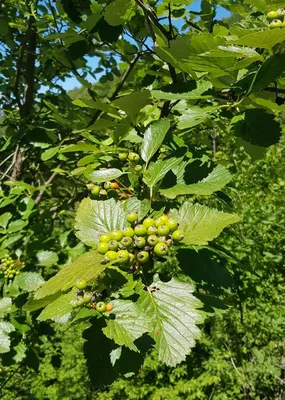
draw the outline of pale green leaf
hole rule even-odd
[[[114,199],[103,201],[92,200],[86,197],[80,204],[77,211],[75,219],[75,229],[77,230],[76,234],[78,238],[86,244],[92,246],[97,244],[102,233],[106,233],[118,229],[122,229],[127,225],[125,213],[120,206],[120,203],[116,203]]]
[[[13,360],[17,363],[19,363],[24,360],[24,359],[26,356],[27,347],[24,342],[20,342],[14,347],[13,348],[13,349],[16,353],[14,357],[13,355]]]
[[[25,291],[29,292],[37,290],[40,286],[44,284],[44,280],[38,273],[32,272],[21,272],[20,274],[15,277],[14,282],[19,288]]]
[[[195,340],[200,339],[200,330],[196,325],[203,322],[202,314],[196,309],[202,306],[202,303],[191,294],[194,290],[191,284],[180,282],[173,279],[168,282],[163,282],[158,280],[150,285],[147,289],[147,291],[141,290],[139,299],[136,303],[144,313],[150,317],[152,327],[150,335],[155,340],[155,347],[158,352],[158,357],[160,361],[170,366],[174,366],[185,360],[186,356],[190,353],[191,349],[195,344]]]
[[[100,151],[97,145],[85,143],[79,143],[75,145],[68,145],[64,147],[62,147],[60,151],[61,153],[72,152],[77,152],[81,151],[86,152],[98,152]]]
[[[96,170],[90,173],[85,174],[85,177],[91,181],[100,183],[102,182],[111,181],[118,178],[124,174],[125,173],[120,170],[115,168],[110,168],[106,169]]]
[[[185,202],[178,211],[173,209],[173,214],[178,220],[180,229],[184,230],[185,236],[182,242],[187,245],[207,245],[209,241],[213,240],[221,233],[223,229],[229,225],[240,221],[239,215],[226,213],[198,204],[193,204],[189,202]]]
[[[12,214],[8,212],[7,212],[0,215],[0,226],[4,228],[8,225],[8,223],[12,216]]]
[[[65,265],[58,273],[47,281],[35,294],[35,299],[40,299],[58,292],[61,291],[65,291],[74,286],[78,279],[83,279],[89,281],[97,278],[104,270],[107,266],[102,264],[104,257],[99,255],[96,251],[92,251],[78,257],[74,263]]]
[[[237,44],[254,47],[257,48],[264,48],[270,50],[278,43],[282,43],[285,39],[285,29],[275,29],[271,30],[267,29],[266,31],[251,33],[247,35],[233,41],[232,42],[233,44]]]
[[[106,8],[105,10],[104,17],[108,24],[115,26],[120,25],[127,21],[133,16],[134,12],[135,1],[133,0],[126,1],[124,0],[115,0],[109,4]]]
[[[144,175],[143,180],[150,188],[152,188],[171,170],[172,170],[177,167],[182,163],[182,158],[169,158],[171,159],[163,160],[159,160],[155,162],[150,163],[149,168],[145,171]]]
[[[122,206],[127,215],[129,212],[134,212],[138,214],[138,219],[139,221],[143,219],[148,213],[151,207],[150,201],[146,199],[140,200],[135,197],[132,197],[128,199],[122,204]]]
[[[253,58],[261,60],[264,58],[253,49],[249,47],[241,47],[232,45],[228,46],[219,46],[217,47],[219,48],[210,50],[202,54],[200,54],[200,56],[211,57],[234,57],[243,58],[241,57],[249,58]]]
[[[52,158],[58,153],[59,149],[59,147],[52,147],[54,148],[50,148],[44,151],[41,155],[41,159],[44,161],[46,161]]]
[[[220,190],[227,184],[232,180],[232,176],[228,169],[221,165],[218,165],[207,177],[200,181],[200,182],[188,185],[186,184],[178,184],[170,188],[166,189],[161,189],[160,191],[164,196],[168,198],[173,199],[180,195],[210,195],[219,190]]]
[[[212,83],[208,82],[209,81],[204,81],[195,89],[190,92],[182,93],[176,93],[166,92],[159,90],[155,90],[151,91],[152,96],[156,99],[167,100],[171,101],[174,100],[196,100],[206,98],[210,98],[213,96],[206,96],[202,94],[207,91],[213,87]]]
[[[21,230],[26,226],[28,225],[28,221],[24,221],[24,220],[19,219],[17,220],[10,222],[8,227],[7,230],[8,233],[13,233]]]
[[[5,297],[0,299],[0,318],[1,318],[11,311],[12,303],[12,299],[9,297]]]
[[[10,333],[16,330],[15,329],[13,325],[10,322],[0,321],[0,354],[6,353],[10,351],[10,342],[9,333]]]
[[[62,295],[52,302],[47,305],[37,318],[37,320],[42,321],[44,321],[48,319],[57,318],[61,317],[70,312],[73,310],[73,302],[76,301],[76,288],[68,293]]]
[[[116,300],[112,302],[113,308],[113,312],[116,318],[107,320],[107,327],[103,329],[104,334],[110,339],[114,340],[115,343],[121,346],[125,346],[134,351],[138,351],[134,341],[140,337],[145,333],[150,330],[149,317],[145,314],[140,312],[140,311],[134,302],[126,300]]]
[[[42,266],[51,266],[58,263],[58,257],[56,253],[52,251],[39,251],[37,254],[38,264]]]
[[[29,312],[38,310],[39,309],[43,308],[47,305],[51,303],[55,300],[61,295],[59,291],[58,293],[51,295],[45,297],[40,299],[36,300],[33,298],[31,299],[25,304],[23,308],[25,311],[29,311]]]
[[[145,133],[142,144],[141,153],[141,157],[147,164],[160,147],[170,127],[170,121],[165,118],[158,121],[153,122],[148,128]]]
[[[180,116],[179,120],[178,125],[177,124],[178,129],[184,129],[191,128],[200,124],[204,122],[211,114],[212,113],[217,111],[217,108],[211,106],[202,108],[195,106],[191,107],[193,108],[188,109]]]
[[[150,92],[146,90],[142,90],[142,91],[133,92],[127,95],[121,97],[113,101],[113,104],[128,115],[132,123],[136,123],[136,118],[142,108],[144,108],[150,101]]]

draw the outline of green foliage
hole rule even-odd
[[[243,1],[202,1],[198,12],[191,12],[191,1],[108,1],[70,0],[40,2],[3,0],[0,10],[0,40],[1,106],[0,147],[1,159],[0,216],[1,300],[0,305],[1,399],[33,397],[37,399],[95,398],[87,379],[82,352],[93,387],[97,388],[96,398],[205,399],[280,398],[284,395],[282,368],[284,349],[281,338],[284,323],[282,297],[283,224],[284,156],[284,55],[285,29],[271,29],[268,12],[284,5],[277,1],[251,0]],[[124,229],[137,224],[126,219],[126,214],[136,212],[140,224],[144,219],[171,216],[179,223],[178,232],[168,232],[168,227],[160,227],[157,247],[147,246],[137,233],[135,239],[113,244],[125,258],[110,261],[100,254],[108,250],[109,243],[98,246],[101,235]],[[62,82],[74,76],[82,87],[70,93],[63,91]],[[230,18],[220,21],[216,17],[218,5],[227,8],[232,14]],[[76,289],[77,279],[86,280],[86,288]],[[88,64],[90,56],[99,61],[93,69]],[[86,389],[75,390],[78,382],[86,382]],[[132,377],[132,386],[121,377]],[[79,369],[72,361],[73,356],[79,360]],[[102,386],[114,383],[109,392]]]

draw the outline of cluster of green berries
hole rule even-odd
[[[105,255],[105,262],[114,262],[120,266],[127,266],[132,271],[139,269],[142,264],[146,264],[152,257],[165,257],[168,253],[169,248],[175,243],[180,242],[184,237],[184,232],[178,228],[178,223],[174,218],[163,215],[155,219],[148,217],[138,224],[138,215],[134,213],[127,214],[127,220],[132,226],[127,227],[123,230],[116,230],[109,233],[105,233],[101,235],[97,250],[100,254]]]
[[[108,312],[112,311],[113,307],[111,304],[106,304],[106,303],[102,301],[98,301],[98,297],[100,297],[101,296],[96,293],[92,293],[91,291],[86,291],[87,284],[86,280],[82,279],[78,279],[75,285],[78,290],[77,290],[76,294],[76,298],[73,302],[73,307],[78,307],[82,306],[87,305],[92,309],[97,309],[95,310],[101,313]]]
[[[270,21],[271,21],[269,25],[270,29],[280,28],[285,27],[285,10],[284,8],[280,8],[276,11],[269,11],[267,15],[267,19]]]
[[[128,162],[132,164],[133,164],[135,171],[139,173],[140,172],[141,172],[143,168],[142,165],[138,164],[141,158],[140,158],[139,154],[138,154],[134,152],[120,152],[118,155],[118,159],[123,162]]]
[[[107,196],[109,191],[112,190],[118,190],[119,188],[119,186],[117,182],[110,182],[108,181],[101,184],[97,183],[93,183],[87,184],[88,191],[89,190],[90,190],[91,194],[96,197],[105,197]]]
[[[25,263],[17,260],[13,260],[7,253],[1,260],[0,269],[3,271],[5,280],[6,279],[13,279],[15,276],[20,274],[20,269],[22,269],[24,267]]]

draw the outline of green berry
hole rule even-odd
[[[112,239],[111,241],[110,239],[109,246],[109,250],[113,251],[117,251],[119,247],[119,244],[117,240]]]
[[[149,253],[146,251],[140,251],[137,255],[136,257],[138,261],[139,262],[143,264],[147,262],[148,262],[149,258]]]
[[[120,153],[118,155],[119,160],[123,161],[127,160],[128,156],[128,153],[124,152]]]
[[[102,234],[100,238],[100,242],[107,242],[107,243],[111,240],[111,236],[108,234]]]
[[[84,293],[83,298],[82,300],[84,304],[88,303],[90,302],[92,297],[92,293],[88,292],[89,293]]]
[[[133,243],[133,241],[131,237],[124,237],[121,241],[121,245],[122,245],[127,248],[131,246]]]
[[[112,188],[112,182],[108,181],[104,183],[104,189],[109,190]]]
[[[136,225],[134,229],[135,235],[140,236],[146,236],[147,234],[147,228],[142,224],[138,224],[140,225]]]
[[[171,233],[172,232],[176,230],[178,226],[178,222],[173,218],[169,218],[167,222],[166,223],[166,224],[168,227]]]
[[[109,249],[109,244],[105,242],[100,242],[98,245],[97,249],[98,253],[103,255],[106,254]]]
[[[138,215],[135,213],[129,213],[126,218],[129,223],[133,223],[137,221],[138,219]]]
[[[158,257],[162,257],[166,255],[167,255],[168,249],[168,247],[166,243],[162,242],[158,242],[155,246],[154,248],[154,252]]]
[[[11,279],[15,276],[13,274],[9,274],[9,278]]]
[[[157,230],[156,226],[153,225],[151,226],[147,229],[147,235],[155,235],[157,234]]]
[[[271,20],[277,19],[278,15],[278,12],[276,11],[269,11],[267,15],[267,17],[270,21]]]
[[[135,243],[136,247],[141,248],[143,248],[146,244],[146,239],[143,237],[136,237],[135,239]]]
[[[274,29],[283,27],[283,23],[278,19],[274,19],[270,24],[269,27],[270,29]]]
[[[283,22],[283,18],[285,17],[285,9],[283,8],[279,8],[277,11],[277,18],[280,18]]]
[[[123,232],[123,236],[132,238],[134,235],[134,230],[130,227],[128,227],[124,229]]]
[[[109,261],[113,261],[117,259],[118,256],[116,251],[110,250],[105,254],[106,259],[107,257]]]
[[[140,156],[136,153],[132,152],[130,153],[129,153],[128,158],[131,162],[132,161],[138,162],[140,160]]]
[[[143,225],[147,228],[151,227],[149,226],[154,226],[155,222],[154,219],[153,219],[149,217],[147,218],[143,221]]]
[[[155,225],[157,228],[162,225],[166,225],[164,224],[166,223],[162,217],[161,215],[160,217],[156,218],[155,221]]]
[[[127,263],[129,260],[129,252],[126,250],[121,250],[117,252],[117,256],[118,256],[117,260],[119,265],[123,265]]]
[[[142,165],[137,164],[136,166],[135,164],[135,168],[134,168],[137,173],[141,172],[143,168]]]
[[[91,191],[91,194],[95,196],[98,196],[100,194],[101,190],[100,186],[94,185]]]
[[[87,285],[87,283],[85,279],[78,279],[75,284],[76,288],[80,290],[85,289]]]
[[[98,302],[96,305],[96,310],[100,313],[102,313],[106,311],[106,304],[103,302]]]
[[[111,235],[111,239],[118,241],[120,241],[123,237],[123,235],[122,231],[118,230],[114,230],[116,231],[112,231],[110,235]]]
[[[148,235],[147,242],[151,247],[153,247],[157,244],[159,240],[157,236],[153,235],[150,235],[149,237]]]
[[[167,225],[162,225],[158,227],[158,235],[161,236],[167,236],[169,232],[169,227],[168,229]]]
[[[184,232],[181,230],[177,230],[172,233],[172,237],[173,241],[177,241],[176,242],[183,240],[184,236]]]

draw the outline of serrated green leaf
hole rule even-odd
[[[127,225],[126,218],[126,214],[120,206],[120,203],[116,203],[115,199],[111,199],[104,201],[98,201],[87,198],[80,203],[75,218],[75,229],[77,230],[76,234],[79,239],[87,245],[92,246],[97,244],[102,233],[106,233],[118,229],[122,229]]]
[[[138,219],[139,221],[143,219],[148,213],[151,207],[150,201],[146,199],[142,200],[137,199],[136,197],[134,197],[127,199],[122,205],[122,206],[126,214],[131,213],[129,212],[134,212],[138,214]]]
[[[113,308],[113,312],[116,318],[107,320],[107,327],[103,329],[104,334],[110,339],[114,340],[115,343],[121,346],[127,346],[130,350],[138,352],[138,348],[134,343],[134,341],[150,330],[149,317],[146,315],[141,313],[136,304],[131,301],[125,300],[116,300],[112,302]]]
[[[170,188],[166,189],[160,189],[160,191],[164,196],[168,198],[173,199],[180,195],[210,195],[219,190],[220,190],[227,184],[232,180],[232,176],[228,169],[221,165],[218,165],[208,176],[199,182],[194,184],[189,185],[183,184],[178,184]]]
[[[281,136],[282,130],[279,122],[275,120],[275,115],[267,112],[263,109],[256,109],[247,109],[244,113],[233,118],[231,122],[231,132],[240,138],[251,144],[263,147],[267,147],[278,142]]]
[[[151,91],[152,96],[156,99],[167,100],[171,101],[178,100],[194,100],[206,98],[210,98],[213,96],[209,96],[201,95],[205,92],[213,87],[212,83],[207,81],[204,81],[195,89],[189,92],[185,93],[176,93],[166,92],[159,90],[155,90]]]
[[[116,26],[122,24],[128,20],[133,16],[135,3],[134,0],[131,0],[127,2],[124,0],[115,0],[109,4],[106,8],[105,10],[104,17],[108,24],[112,26]]]
[[[183,158],[169,158],[171,159],[163,160],[159,160],[156,162],[152,162],[147,169],[144,174],[143,181],[151,188],[152,188],[171,170],[172,170],[177,167],[182,163]]]
[[[55,148],[50,148],[44,151],[41,155],[41,159],[44,161],[46,161],[52,158],[58,153],[59,149],[59,147],[53,147]]]
[[[158,352],[158,357],[160,361],[170,366],[174,366],[183,361],[190,352],[191,348],[195,345],[195,340],[199,339],[200,335],[200,329],[195,325],[203,322],[203,318],[197,309],[202,307],[202,303],[191,294],[194,290],[191,284],[179,282],[173,278],[170,282],[163,282],[158,280],[150,285],[147,289],[147,291],[141,290],[139,294],[140,296],[137,304],[151,320],[152,329],[150,335],[155,341],[155,347]]]
[[[1,299],[0,300],[0,318],[1,318],[11,311],[12,301],[13,300],[9,297],[5,297]]]
[[[81,308],[78,313],[71,322],[71,323],[75,323],[75,322],[88,319],[93,318],[99,315],[101,315],[94,309],[92,309],[84,307],[85,308]]]
[[[85,143],[79,143],[75,145],[69,145],[61,148],[60,153],[73,152],[77,152],[81,151],[88,152],[98,152],[100,151],[98,147],[98,145],[96,145]]]
[[[37,320],[41,321],[45,321],[49,319],[62,317],[73,310],[73,304],[72,302],[76,300],[76,289],[72,289],[69,293],[61,295],[61,296],[51,303],[47,305],[37,318]]]
[[[170,121],[165,118],[152,123],[146,131],[143,139],[141,151],[141,156],[144,161],[148,164],[150,160],[160,147],[170,127]]]
[[[251,85],[248,93],[256,92],[261,90],[277,79],[285,70],[285,54],[276,54],[267,59],[260,67]]]
[[[38,264],[42,266],[51,266],[57,263],[58,261],[58,257],[56,253],[52,251],[39,251],[37,254]]]
[[[47,305],[51,303],[55,300],[61,295],[60,292],[56,292],[58,293],[36,300],[33,298],[28,301],[24,306],[23,308],[24,310],[29,312],[38,310],[39,309],[43,308]]]
[[[63,292],[74,286],[78,279],[83,279],[89,281],[97,278],[104,270],[107,266],[102,264],[104,257],[99,255],[96,251],[91,251],[87,253],[78,257],[74,263],[65,265],[58,273],[47,281],[35,294],[35,299],[40,299],[53,294],[61,291]]]
[[[32,272],[21,272],[20,274],[15,277],[14,282],[19,288],[25,291],[29,292],[37,290],[40,286],[44,284],[44,280],[38,273]]]
[[[120,170],[115,168],[110,168],[106,169],[96,170],[90,173],[85,174],[85,177],[91,181],[100,183],[103,182],[110,181],[118,178],[124,174],[125,173]]]
[[[24,221],[24,220],[19,219],[11,222],[10,222],[8,227],[7,230],[8,233],[13,233],[23,229],[24,227],[28,225],[28,221]]]
[[[191,128],[200,124],[204,122],[211,114],[212,113],[217,111],[217,107],[213,107],[211,106],[202,108],[194,106],[190,109],[188,109],[180,116],[179,120],[178,125],[177,124],[178,129],[184,129]]]
[[[269,30],[269,29],[261,32],[257,32],[246,35],[241,38],[232,41],[232,44],[237,44],[254,47],[257,48],[264,48],[270,50],[278,43],[282,43],[285,39],[285,29],[277,29]]]
[[[24,342],[19,342],[17,346],[13,347],[13,350],[17,352],[13,358],[13,359],[16,363],[20,363],[26,356],[27,347]]]
[[[263,60],[263,57],[253,49],[249,47],[242,47],[236,46],[230,45],[232,46],[219,46],[217,47],[219,48],[210,50],[207,52],[200,54],[200,56],[211,57],[236,57],[240,58],[242,57],[249,58],[253,58],[257,60]]]
[[[185,235],[183,243],[187,245],[207,245],[209,241],[213,240],[215,238],[221,233],[223,229],[229,225],[240,221],[239,215],[226,213],[198,204],[193,204],[189,202],[185,202],[178,211],[173,209],[173,213],[179,223],[179,228],[183,230]]]
[[[12,215],[11,213],[7,212],[0,215],[0,226],[4,228],[6,228],[10,219],[11,219]]]
[[[132,123],[135,123],[136,121],[137,116],[142,108],[149,104],[150,100],[150,92],[146,90],[141,90],[143,91],[137,91],[121,97],[113,101],[113,104],[121,110],[125,112],[128,116]]]
[[[15,329],[13,325],[11,323],[3,321],[0,321],[0,354],[6,353],[10,351],[10,342],[9,333],[10,333],[16,330]]]

